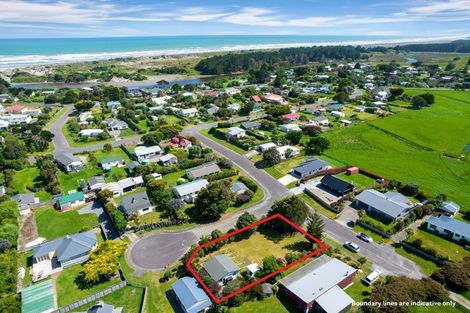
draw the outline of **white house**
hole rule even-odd
[[[463,240],[470,244],[470,224],[464,222],[459,220],[454,219],[445,215],[442,215],[438,217],[432,216],[428,219],[427,224],[427,229],[438,233],[445,236],[449,236],[452,240],[459,241]]]
[[[31,123],[32,119],[30,115],[18,114],[11,114],[7,115],[0,115],[0,119],[9,123],[9,125],[16,125],[24,123],[28,124]]]
[[[101,129],[84,129],[80,131],[80,136],[85,137],[95,137],[99,135],[105,131]]]
[[[138,161],[142,163],[146,163],[153,159],[157,157],[161,154],[162,150],[158,145],[154,145],[156,146],[145,147],[147,146],[140,146],[136,147],[134,151],[134,155],[137,159]]]
[[[245,136],[246,136],[246,132],[244,129],[237,127],[231,127],[228,129],[227,136],[229,138],[239,138]]]
[[[300,152],[301,151],[297,148],[293,146],[285,145],[286,146],[277,147],[276,149],[279,153],[282,159],[284,159],[292,157],[298,155]]]
[[[275,148],[276,148],[277,145],[275,143],[271,142],[263,144],[262,144],[257,147],[258,151],[262,153],[270,149]]]
[[[343,112],[337,111],[333,111],[330,113],[333,117],[338,118],[343,118],[345,117],[345,113]]]
[[[232,111],[236,111],[240,110],[241,107],[240,104],[236,103],[232,103],[228,105],[227,108],[228,110]]]
[[[295,131],[300,131],[301,129],[299,125],[297,124],[284,124],[279,126],[280,131],[284,132]]]
[[[198,115],[199,113],[199,111],[195,108],[190,108],[186,109],[182,109],[177,112],[180,115],[186,117],[194,117]]]
[[[90,111],[86,111],[79,114],[78,120],[80,125],[87,124],[88,124],[87,120],[92,118],[92,112]]]
[[[185,184],[179,185],[173,188],[173,192],[177,198],[180,198],[187,202],[193,202],[200,190],[206,187],[209,183],[206,179],[198,179],[191,182]]]

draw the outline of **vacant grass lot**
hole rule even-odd
[[[14,177],[12,183],[12,187],[20,193],[26,193],[31,192],[28,188],[40,188],[44,186],[44,182],[39,175],[39,169],[36,167],[28,167],[21,170],[15,172]],[[39,198],[41,202],[42,201],[48,200],[53,197],[47,192],[42,190],[42,191],[35,192],[35,196]]]
[[[82,270],[82,264],[78,264],[66,268],[60,273],[56,281],[56,287],[58,306],[61,307],[83,298],[97,292],[109,287],[117,283],[121,280],[118,278],[113,278],[108,281],[103,282],[95,285],[89,288],[86,288],[80,285],[80,279],[79,277]]]
[[[58,212],[53,207],[49,207],[45,208],[42,208],[35,211],[36,221],[39,236],[51,240],[61,237],[67,234],[71,234],[79,232],[84,229],[89,229],[98,225],[98,219],[96,215],[92,213],[79,215],[77,211]]]
[[[464,247],[426,231],[421,230],[417,230],[413,235],[410,240],[421,239],[423,247],[431,248],[437,251],[437,253],[449,257],[451,261],[459,261],[465,256],[470,254],[470,252],[464,249]]]
[[[366,188],[373,187],[377,184],[374,179],[371,178],[361,174],[360,173],[352,175],[347,175],[344,172],[333,176],[354,185],[356,189],[361,189]]]

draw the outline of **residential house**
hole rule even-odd
[[[413,205],[408,198],[397,192],[390,192],[382,193],[376,190],[368,189],[356,196],[355,200],[355,204],[359,207],[378,216],[387,222],[392,222],[404,218],[410,211],[413,207]]]
[[[293,168],[290,173],[294,176],[299,178],[302,179],[306,177],[314,174],[318,172],[326,170],[331,168],[331,166],[327,163],[323,161],[316,158],[310,158],[303,162],[299,165]]]
[[[12,105],[8,107],[7,106],[6,110],[8,113],[13,114],[21,114],[25,115],[28,110],[29,109],[25,106],[21,105]]]
[[[87,186],[88,190],[93,191],[100,191],[106,184],[105,178],[102,176],[94,176],[90,178],[89,178],[87,182]]]
[[[0,129],[5,130],[7,130],[9,127],[10,123],[8,121],[2,120],[0,118]]]
[[[177,111],[177,114],[182,116],[185,117],[194,117],[198,115],[199,114],[199,110],[198,112],[197,108],[190,108],[186,109],[182,109]]]
[[[69,194],[60,196],[57,200],[56,204],[58,209],[61,210],[69,209],[75,207],[85,204],[85,197],[84,193],[80,191],[81,192],[73,192]]]
[[[460,208],[460,206],[456,203],[452,201],[445,201],[439,206],[438,210],[444,212],[445,214],[453,217],[454,216],[459,212]]]
[[[86,111],[81,113],[80,113],[78,117],[78,124],[83,125],[88,124],[88,120],[91,119],[92,119],[92,112],[90,111]]]
[[[252,97],[251,95],[251,100],[256,103],[260,103],[262,102],[261,98],[257,95],[253,95]]]
[[[112,183],[107,183],[100,189],[102,190],[106,190],[104,189],[111,191],[113,195],[113,198],[122,196],[124,192],[121,186],[118,182],[110,182]]]
[[[106,302],[101,301],[97,301],[86,313],[121,313],[123,312],[123,308],[122,307],[118,307],[116,308],[112,305],[104,303]]]
[[[345,117],[345,113],[343,112],[337,111],[333,111],[329,113],[331,114],[331,115],[336,118],[343,118]]]
[[[32,268],[31,273],[33,281],[37,281],[63,269],[64,267],[85,262],[89,257],[89,253],[97,247],[98,241],[94,230],[86,231],[85,232],[68,235],[52,241],[45,242],[33,248],[32,263]]]
[[[299,114],[295,113],[291,113],[287,114],[281,115],[281,117],[284,121],[289,122],[291,122],[299,119]]]
[[[228,130],[227,134],[227,138],[229,139],[238,138],[246,136],[246,131],[243,129],[239,127],[230,127]]]
[[[285,159],[297,156],[300,152],[300,151],[297,147],[286,145],[285,146],[277,147],[276,149],[281,157],[281,159]]]
[[[0,102],[2,103],[6,102],[9,98],[9,95],[7,94],[0,94]]]
[[[284,124],[279,126],[279,130],[286,133],[290,131],[301,131],[301,129],[299,125],[297,124]]]
[[[217,173],[221,171],[220,167],[214,162],[209,162],[193,168],[188,169],[185,175],[190,181],[205,177],[212,174]]]
[[[128,169],[129,173],[133,174],[136,167],[140,165],[140,163],[136,161],[130,161],[128,165]]]
[[[253,130],[258,129],[262,126],[261,125],[259,122],[255,121],[245,121],[247,122],[242,122],[240,126],[244,129],[247,130]]]
[[[327,110],[328,112],[337,111],[342,111],[344,109],[344,105],[342,104],[335,103],[337,104],[332,104],[328,105]]]
[[[231,95],[235,95],[240,93],[240,90],[236,88],[232,87],[229,87],[225,89],[225,94]]]
[[[279,95],[272,93],[268,93],[263,96],[263,100],[269,103],[287,104],[287,100],[286,102],[283,97]]]
[[[220,108],[217,106],[213,104],[211,104],[209,108],[206,109],[207,114],[212,115],[216,114],[219,110]]]
[[[14,195],[12,198],[17,201],[18,205],[18,208],[20,215],[26,215],[30,213],[31,211],[30,212],[31,207],[40,202],[39,198],[35,197],[34,193],[30,192],[32,193],[25,193]]]
[[[79,133],[81,137],[95,137],[103,133],[105,131],[101,129],[84,129],[79,132]]]
[[[229,110],[235,112],[240,110],[241,106],[240,104],[236,103],[232,103],[228,105],[227,108]]]
[[[331,191],[337,195],[342,196],[346,195],[354,190],[354,185],[351,184],[331,175],[325,175],[321,180],[321,185],[322,187]]]
[[[158,105],[166,105],[171,98],[172,100],[172,96],[164,95],[166,96],[158,97],[153,97],[151,98],[152,102],[153,102]]]
[[[118,131],[128,129],[129,127],[127,123],[123,121],[118,120],[111,118],[106,121],[107,127],[108,125],[108,130],[113,131]]]
[[[63,153],[55,155],[55,159],[59,167],[63,169],[66,173],[73,172],[77,172],[82,170],[86,167],[85,166],[81,160],[81,159],[77,157],[70,153]]]
[[[334,313],[347,312],[351,307],[354,300],[342,290],[353,283],[357,270],[349,265],[335,258],[334,259],[324,254],[299,269],[280,280],[281,290],[291,304],[301,312],[323,312]]]
[[[170,153],[164,155],[159,158],[159,163],[163,166],[168,166],[173,164],[177,164],[178,162],[178,160],[176,156]]]
[[[340,126],[347,126],[345,127],[350,126],[354,123],[352,121],[343,119],[341,120],[340,121]]]
[[[125,159],[122,157],[114,156],[110,156],[99,160],[99,163],[104,171],[110,171],[112,167],[124,167],[125,165]]]
[[[121,103],[118,101],[108,101],[106,105],[108,109],[112,109],[113,110],[117,109],[121,107]]]
[[[213,257],[207,261],[203,263],[202,267],[214,281],[218,282],[220,285],[224,285],[228,282],[237,278],[240,273],[240,269],[227,255],[223,254],[224,255],[218,255]]]
[[[172,148],[176,148],[187,149],[192,146],[192,141],[180,135],[176,134],[170,140],[166,142],[160,142],[160,144],[159,144],[162,149],[168,146]]]
[[[131,177],[123,179],[117,182],[121,188],[123,192],[128,192],[133,190],[137,188],[138,187],[143,186],[144,182],[142,176],[138,176],[136,177]]]
[[[138,146],[134,149],[134,153],[133,153],[136,159],[141,163],[147,163],[151,161],[151,160],[155,160],[156,161],[160,155],[162,151],[162,149],[157,145],[148,147],[144,146]]]
[[[258,145],[257,150],[262,153],[270,149],[275,148],[278,146],[274,143],[271,142],[267,143]]]
[[[245,193],[245,192],[250,189],[243,183],[241,182],[235,182],[237,183],[233,183],[230,190],[232,191],[230,192],[237,194],[237,195]]]
[[[212,303],[210,299],[200,286],[198,282],[192,277],[182,277],[173,284],[171,288],[172,292],[175,297],[176,301],[184,313],[198,313],[207,311],[212,305]]]
[[[455,241],[463,241],[470,244],[470,224],[459,220],[454,219],[445,215],[440,215],[439,217],[433,216],[430,217],[427,222],[427,229],[431,231],[439,233],[441,235],[446,236],[450,238]]]
[[[312,119],[313,124],[314,124],[318,126],[327,126],[329,125],[329,121],[327,117],[325,116],[319,116]]]
[[[32,122],[33,121],[30,115],[16,114],[11,114],[7,115],[0,115],[0,120],[7,122],[11,125],[28,124]]]
[[[206,187],[209,183],[206,179],[198,179],[191,182],[180,185],[177,186],[173,188],[173,192],[176,197],[182,199],[187,202],[193,202],[200,190]]]
[[[121,201],[119,208],[126,216],[129,219],[135,213],[141,216],[152,212],[153,207],[146,192],[146,191],[134,194],[124,197]]]

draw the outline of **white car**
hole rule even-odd
[[[348,249],[354,252],[358,252],[360,251],[360,247],[356,244],[350,241],[349,241],[345,243],[344,242],[344,246]]]
[[[364,233],[360,233],[358,236],[360,239],[364,241],[369,243],[373,242],[373,239],[371,237]]]

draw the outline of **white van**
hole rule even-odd
[[[381,271],[377,270],[375,270],[365,278],[362,280],[364,284],[368,286],[370,285],[378,279],[381,273]]]

